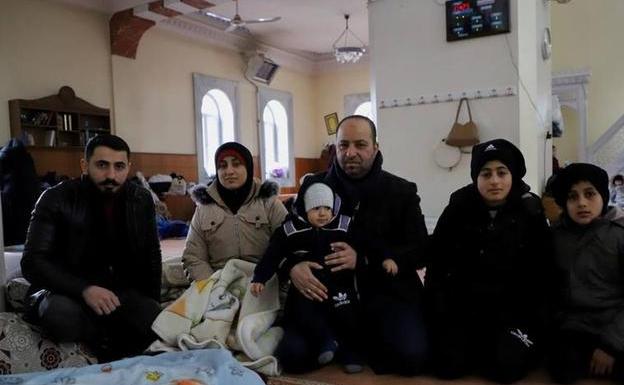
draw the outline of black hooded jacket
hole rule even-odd
[[[353,286],[353,274],[349,271],[334,273],[329,272],[331,266],[325,266],[324,257],[332,253],[330,244],[336,242],[345,242],[350,243],[349,231],[352,218],[341,213],[342,202],[340,197],[334,194],[334,204],[333,211],[334,217],[331,222],[319,228],[312,226],[307,220],[303,201],[303,197],[310,184],[305,182],[298,194],[298,198],[294,204],[292,213],[288,214],[283,223],[273,234],[268,247],[260,262],[256,266],[252,282],[266,283],[277,271],[281,264],[288,265],[289,269],[298,263],[304,261],[316,262],[324,267],[323,271],[312,270],[315,274],[320,276],[322,282],[338,282],[342,286],[346,285]]]
[[[9,245],[23,244],[25,240],[31,213],[37,199],[41,193],[41,184],[38,179],[33,160],[24,145],[18,139],[11,139],[6,146],[0,150],[0,185],[2,197],[2,213],[4,244]]]
[[[131,288],[158,301],[160,297],[161,271],[161,253],[156,229],[154,204],[150,192],[134,183],[126,182],[119,194],[119,220],[116,224],[125,223],[125,229],[108,229],[116,234],[119,244],[103,244],[107,228],[98,220],[101,207],[96,202],[99,192],[88,176],[61,183],[45,191],[35,206],[27,236],[21,265],[24,276],[32,285],[31,293],[42,289],[80,299],[84,289],[91,285],[103,286],[113,290],[119,288]]]
[[[512,327],[542,326],[545,321],[546,278],[552,271],[550,234],[539,198],[529,192],[529,187],[520,180],[514,180],[514,185],[506,203],[497,209],[494,218],[490,207],[486,206],[474,183],[464,187],[451,194],[449,203],[439,219],[431,240],[429,252],[431,260],[427,267],[426,284],[433,323],[460,317],[481,317],[496,324]]]
[[[420,206],[420,201],[415,184],[382,170],[383,158],[379,151],[370,171],[363,179],[356,180],[349,178],[335,160],[329,171],[306,178],[306,183],[311,184],[317,181],[325,181],[343,200],[344,213],[353,217],[352,229],[353,241],[351,245],[358,253],[356,272],[358,280],[358,288],[364,300],[378,294],[388,295],[410,301],[420,298],[422,284],[415,270],[424,264],[424,256],[427,237],[427,232]],[[386,273],[382,266],[382,261],[387,258],[391,258],[398,264],[399,272],[395,277]]]

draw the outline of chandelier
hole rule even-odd
[[[336,59],[340,64],[349,63],[356,63],[366,51],[363,41],[356,36],[349,28],[349,14],[344,14],[346,25],[345,29],[332,45]],[[349,36],[352,36],[351,40],[353,41],[357,40],[360,44],[359,46],[349,45]],[[342,42],[342,46],[338,45]]]

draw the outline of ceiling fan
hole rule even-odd
[[[238,4],[238,0],[234,0],[236,4],[236,9],[235,14],[232,18],[228,18],[208,11],[204,11],[205,15],[221,20],[229,24],[225,31],[228,32],[232,32],[238,28],[243,27],[248,24],[252,24],[273,22],[277,21],[281,19],[279,16],[270,18],[243,19],[239,16]]]

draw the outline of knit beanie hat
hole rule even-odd
[[[609,180],[607,172],[601,168],[592,164],[584,163],[573,163],[562,169],[556,176],[552,184],[553,196],[556,202],[562,209],[566,210],[566,204],[569,192],[572,186],[577,183],[582,181],[586,181],[590,183],[594,186],[601,196],[603,201],[603,214],[607,211],[609,200]]]
[[[526,169],[524,157],[518,148],[510,142],[504,139],[494,139],[474,146],[472,150],[471,169],[471,178],[475,183],[481,169],[488,161],[497,160],[504,164],[510,170],[513,180],[521,179],[526,173]]]
[[[314,208],[319,207],[328,207],[333,210],[334,200],[334,196],[333,192],[329,186],[323,183],[314,183],[307,189],[304,195],[304,205],[306,212]]]

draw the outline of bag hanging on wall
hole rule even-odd
[[[446,139],[445,143],[450,146],[458,147],[473,146],[479,142],[477,125],[473,122],[469,103],[467,98],[461,98],[458,107],[455,121]],[[465,100],[468,111],[469,121],[465,123],[460,123],[458,122],[460,111]]]

